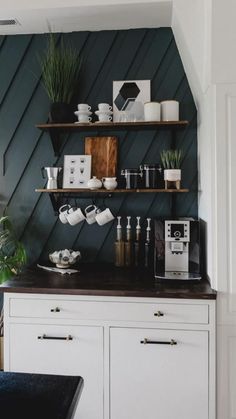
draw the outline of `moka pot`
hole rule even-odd
[[[47,182],[46,189],[57,189],[58,187],[58,177],[59,173],[62,169],[62,167],[42,167],[41,171],[42,173],[43,178],[45,178],[45,171],[48,179]]]

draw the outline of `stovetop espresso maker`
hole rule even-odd
[[[41,170],[43,178],[45,178],[45,171],[48,179],[47,182],[46,188],[49,189],[57,189],[58,187],[58,176],[62,169],[62,167],[42,167]]]

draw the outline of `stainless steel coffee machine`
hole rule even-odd
[[[201,279],[200,268],[200,242],[199,221],[191,218],[179,219],[163,220],[155,220],[155,267],[154,265],[155,278],[160,279],[191,280],[197,280]]]

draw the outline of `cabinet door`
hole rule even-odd
[[[10,370],[20,372],[28,372],[73,375],[79,375],[83,377],[84,381],[84,386],[78,406],[75,419],[103,419],[103,330],[101,327],[75,326],[35,325],[23,324],[12,324],[10,327],[10,343],[9,348]],[[70,336],[69,340],[49,339],[53,337],[64,338]]]
[[[110,419],[175,419],[208,419],[208,332],[202,331],[185,331],[132,328],[110,328]],[[168,344],[172,340],[177,343],[172,345]]]

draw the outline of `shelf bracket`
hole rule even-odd
[[[175,149],[176,147],[176,139],[177,135],[176,134],[176,130],[173,130],[172,128],[171,133],[171,149]]]
[[[61,132],[58,129],[54,128],[50,128],[49,131],[51,142],[53,147],[54,153],[56,157],[59,157],[61,148],[63,144],[64,140],[64,139]]]
[[[62,200],[60,199],[60,195],[55,193],[49,193],[49,195],[54,212],[55,215],[58,215],[59,209],[62,204]]]
[[[72,194],[74,193],[67,194],[63,193],[63,194],[55,192],[50,192],[49,195],[52,207],[53,207],[54,213],[57,216],[59,212],[59,208],[65,203],[65,201],[69,202],[70,199],[78,199],[83,200],[94,199],[92,200],[100,199],[104,200],[108,198],[112,198],[113,195],[112,192],[103,195],[99,194],[94,194],[92,190],[91,192],[88,192],[88,194],[79,195],[79,193]]]

